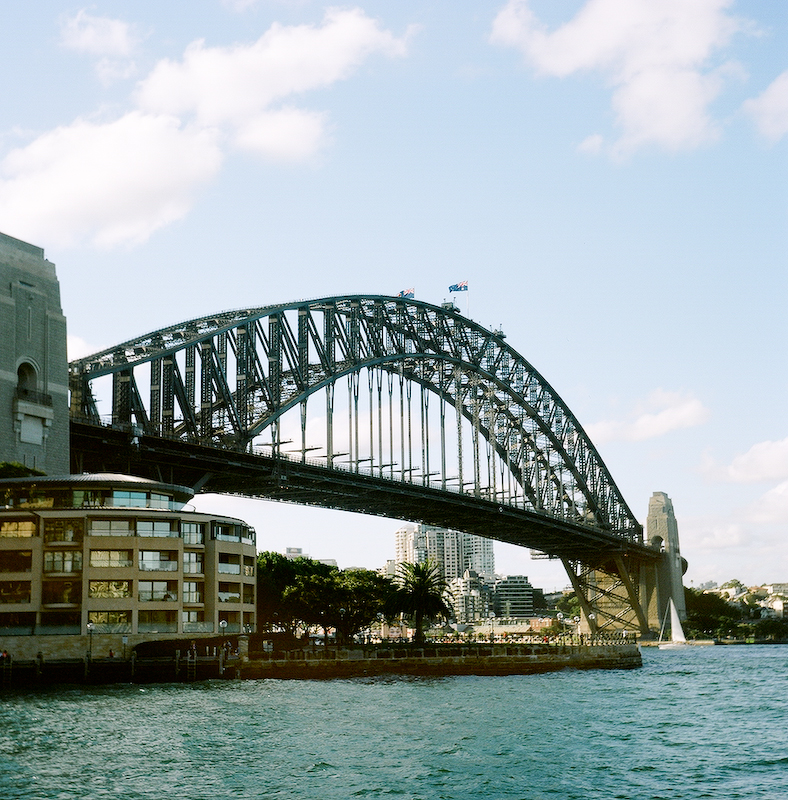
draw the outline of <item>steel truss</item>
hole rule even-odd
[[[323,466],[467,496],[604,533],[623,545],[643,546],[642,530],[590,440],[568,407],[532,365],[506,343],[501,332],[490,331],[459,314],[451,304],[441,308],[417,300],[379,296],[342,296],[223,313],[174,325],[69,364],[73,419],[128,428],[139,433],[237,452],[261,454]],[[96,400],[102,378],[111,381],[111,419],[102,418]],[[583,591],[591,591],[582,570],[566,566]]]

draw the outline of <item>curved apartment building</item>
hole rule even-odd
[[[239,519],[193,512],[187,505],[194,495],[192,489],[125,475],[93,474],[0,480],[0,647],[16,658],[34,658],[40,652],[45,658],[120,655],[142,640],[194,638],[255,631],[256,546],[254,530]]]

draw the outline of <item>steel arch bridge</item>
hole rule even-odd
[[[450,527],[527,546],[562,560],[582,603],[585,624],[592,630],[608,627],[648,630],[661,554],[644,543],[642,530],[581,424],[545,379],[496,332],[463,317],[452,303],[436,306],[412,299],[379,296],[340,296],[221,313],[167,327],[70,364],[72,448],[76,469],[114,469],[147,474],[200,488],[371,513]],[[110,413],[100,414],[99,399],[112,404]]]

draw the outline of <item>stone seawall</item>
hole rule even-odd
[[[0,666],[0,687],[77,684],[190,682],[211,679],[326,679],[368,677],[387,675],[438,677],[461,675],[495,676],[538,673],[566,669],[633,669],[642,666],[640,649],[635,643],[580,645],[546,644],[478,646],[376,647],[303,650],[268,653],[253,653],[250,659],[245,653],[225,659],[223,654],[186,659],[179,653],[174,657],[137,657],[135,653],[131,658],[6,660]]]
[[[461,675],[503,675],[530,674],[567,669],[633,669],[642,666],[641,654],[637,644],[576,646],[566,645],[537,645],[477,647],[436,647],[366,650],[297,651],[285,654],[273,654],[267,658],[255,658],[239,663],[236,669],[240,678],[317,679],[345,678],[384,675],[440,676]]]

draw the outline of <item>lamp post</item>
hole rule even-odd
[[[89,637],[89,651],[88,656],[89,660],[92,660],[92,637],[94,630],[94,624],[92,621],[88,621],[86,626]]]
[[[495,612],[489,612],[490,632],[490,643],[493,644],[494,642],[494,630]]]

